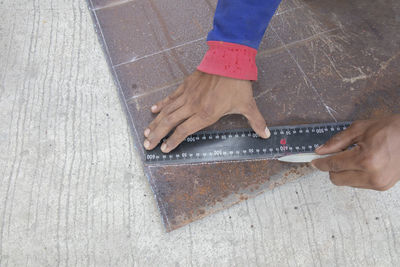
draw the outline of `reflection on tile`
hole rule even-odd
[[[254,84],[254,95],[259,109],[270,125],[294,124],[307,123],[315,123],[333,120],[313,90],[307,86],[303,76],[296,66],[287,52],[284,51],[277,54],[264,57],[258,59],[258,64],[261,70],[259,81]],[[136,97],[128,101],[129,110],[136,127],[139,133],[143,133],[146,126],[156,117],[150,111],[150,107],[158,101],[161,100],[178,87],[178,84],[166,88],[152,92],[142,96]],[[208,129],[223,129],[246,128],[250,127],[247,121],[242,115],[232,115],[224,118]],[[144,137],[141,135],[140,143],[144,142]]]
[[[97,9],[103,8],[107,8],[109,7],[118,5],[123,4],[130,1],[136,1],[134,0],[90,0],[91,4],[92,4],[92,8]]]
[[[400,49],[400,19],[400,2],[396,0],[378,1],[283,0],[281,5],[261,43],[257,59],[260,79],[253,84],[253,91],[258,107],[269,125],[279,125],[360,119],[400,111]],[[165,97],[178,87],[179,83],[196,68],[207,48],[204,39],[211,27],[216,0],[195,1],[163,0],[134,1],[128,2],[116,0],[91,0],[101,29],[105,39],[107,57],[111,59],[123,97],[122,102],[127,104],[127,116],[134,132],[136,146],[144,160],[142,147],[144,128],[156,117],[150,111],[151,105]],[[309,170],[303,167],[292,168],[288,165],[266,160],[258,161],[166,166],[149,166],[144,163],[145,171],[155,195],[167,231],[172,230],[262,192],[297,179]],[[249,127],[246,119],[240,115],[231,115],[223,118],[209,128],[214,129],[225,129]]]
[[[184,77],[194,71],[200,62],[207,48],[205,40],[200,40],[180,47],[129,63],[115,67],[116,72],[126,99],[139,95],[163,88],[183,80]]]
[[[293,9],[293,10],[274,17],[272,19],[270,25],[278,34],[279,36],[285,44],[289,44],[293,42],[306,39],[318,34],[334,29],[338,28],[340,25],[335,21],[327,16],[324,16],[320,14],[315,13],[310,9],[306,7],[302,8]]]
[[[393,57],[396,51],[392,46],[393,39],[388,39],[387,43],[381,41],[374,47],[375,38],[369,34],[361,31],[356,27],[349,27],[344,31],[336,31],[298,46],[290,48],[291,52],[322,97],[324,101],[332,110],[338,120],[350,120],[363,119],[395,112],[400,110],[398,103],[400,96],[400,89],[394,90],[395,87],[400,88],[400,50],[397,57]]]
[[[213,13],[205,1],[199,1],[193,0],[189,1],[169,0],[171,1],[157,0],[151,0],[147,1],[134,1],[119,5],[99,10],[96,13],[101,26],[113,65],[117,65],[126,62],[170,48],[201,38],[206,36],[212,25],[212,19]]]
[[[282,51],[278,53],[261,57],[256,60],[259,68],[259,80],[253,85],[253,93],[261,112],[264,116],[270,125],[295,124],[328,121],[333,121],[329,115],[316,94],[307,84],[302,74],[294,63],[287,51]]]

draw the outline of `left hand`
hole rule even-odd
[[[174,149],[188,136],[200,130],[213,124],[223,116],[230,114],[241,114],[245,116],[256,133],[262,138],[269,138],[270,132],[263,117],[258,108],[252,92],[252,83],[247,80],[240,80],[201,72],[197,70],[186,78],[184,82],[171,94],[150,108],[153,113],[158,113],[157,117],[148,125],[144,132],[145,138],[144,145],[145,149],[150,150],[154,149],[159,143],[171,130],[175,129],[170,137],[161,144],[161,152],[168,153]]]
[[[331,138],[327,143],[317,149],[316,153],[320,154],[339,153],[329,157],[313,160],[311,164],[322,171],[329,171],[330,177],[333,184],[341,186],[349,186],[383,191],[388,189],[395,185],[400,178],[400,115],[393,115],[387,117],[376,119],[359,121],[355,122],[347,129]],[[347,150],[348,146],[356,144],[351,150]]]

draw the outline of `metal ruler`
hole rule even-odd
[[[160,151],[160,145],[150,151],[146,151],[145,156],[146,163],[159,165],[183,163],[193,163],[227,161],[261,159],[272,159],[287,155],[298,153],[313,152],[316,148],[324,143],[337,133],[346,129],[352,122],[335,122],[333,123],[310,124],[298,125],[269,127],[271,133],[271,137],[267,139],[261,139],[252,129],[244,129],[213,131],[201,131],[189,136],[174,150],[166,154]]]

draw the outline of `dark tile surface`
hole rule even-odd
[[[302,74],[295,64],[287,51],[281,51],[281,52],[270,55],[260,57],[256,60],[260,70],[259,80],[254,83],[253,90],[255,99],[260,110],[270,125],[309,123],[315,123],[333,120],[311,88],[306,83]],[[136,128],[142,134],[146,127],[155,117],[150,111],[150,107],[158,101],[165,97],[178,87],[178,83],[149,93],[143,96],[132,98],[128,101],[129,110],[133,118]],[[209,128],[212,129],[223,129],[248,128],[249,126],[246,119],[242,116],[232,115],[224,118]],[[140,142],[144,141],[143,134],[140,138]],[[307,105],[310,101],[313,105]]]
[[[258,81],[254,83],[253,90],[253,94],[262,113],[270,125],[294,124],[309,123],[314,123],[333,120],[319,99],[318,95],[313,90],[306,82],[304,75],[299,69],[288,52],[285,50],[266,56],[262,56],[257,59],[257,64],[259,68],[259,77]]]
[[[104,36],[113,65],[129,62],[139,58],[195,40],[206,36],[212,25],[213,10],[205,1],[155,0],[148,0],[146,1],[131,1],[118,5],[96,11],[97,17]]]
[[[269,125],[278,125],[321,122],[337,120],[352,120],[377,116],[393,112],[399,112],[400,86],[400,2],[392,0],[383,2],[359,0],[349,1],[307,0],[284,0],[272,21],[260,46],[257,62],[259,69],[259,80],[254,83],[254,95],[261,111]],[[112,69],[122,93],[122,103],[126,103],[128,119],[131,123],[136,146],[143,158],[143,130],[154,117],[150,111],[151,105],[175,90],[184,77],[195,69],[206,50],[205,37],[212,24],[216,0],[196,1],[156,0],[124,2],[107,0],[91,0],[91,6],[101,30],[106,54],[111,59]],[[262,192],[296,179],[310,171],[306,166],[295,166],[265,160],[241,162],[166,166],[162,167],[145,165],[145,171],[156,197],[167,232]],[[243,116],[231,115],[223,118],[210,128],[220,129],[249,127]]]
[[[283,46],[282,40],[280,38],[276,33],[272,27],[268,27],[265,33],[264,37],[260,43],[258,50],[258,54],[262,53],[263,52],[267,52],[273,51]]]
[[[315,13],[305,5],[298,8],[295,8],[281,14],[272,18],[269,27],[278,33],[279,36],[285,44],[289,44],[297,41],[304,40],[313,36],[316,36],[324,32],[338,28],[340,25],[337,21],[324,14]]]
[[[120,81],[122,89],[126,98],[129,99],[136,95],[140,95],[164,88],[183,80],[184,77],[194,71],[201,60],[207,48],[205,39],[185,45],[181,46],[171,50],[138,60],[134,62],[115,67],[115,70]]]
[[[320,36],[314,39],[289,48],[292,54],[322,97],[324,102],[331,108],[338,120],[349,120],[362,119],[379,116],[389,113],[399,112],[400,86],[400,22],[399,18],[400,6],[392,4],[397,8],[397,14],[394,8],[383,8],[375,3],[356,5],[346,8],[340,5],[330,7],[333,11],[337,12],[336,19],[343,22],[343,28]],[[324,8],[321,2],[317,2],[311,6],[316,11]]]

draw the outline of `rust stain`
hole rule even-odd
[[[400,2],[396,1],[378,2],[358,0],[350,1],[339,1],[322,0],[306,2],[311,11],[304,8],[292,13],[291,16],[300,16],[287,27],[275,30],[279,37],[290,35],[295,37],[308,36],[309,28],[300,26],[296,23],[311,14],[311,24],[319,32],[306,39],[289,37],[286,44],[259,53],[257,59],[260,72],[259,82],[254,83],[254,90],[261,113],[266,117],[269,125],[283,125],[324,122],[331,118],[314,97],[309,84],[299,72],[298,65],[300,65],[320,94],[333,109],[338,120],[351,120],[378,117],[395,112],[400,112],[400,53],[398,45],[400,37],[397,33],[400,26],[397,12],[400,8]],[[171,166],[152,166],[144,165],[145,171],[155,195],[167,231],[171,231],[191,222],[277,187],[295,181],[313,170],[307,165],[291,165],[276,161],[258,160],[254,161]],[[171,36],[174,29],[168,29],[166,18],[163,17],[154,0],[141,2],[142,11],[150,27],[144,34],[153,36],[160,53],[167,46],[173,48],[176,44]],[[127,114],[134,128],[141,133],[154,116],[143,112],[167,91],[160,89],[173,84],[159,82],[134,99],[135,104],[129,105]],[[125,16],[133,15],[121,12],[110,20],[100,15],[98,27],[113,29],[106,34],[115,33],[116,39],[111,41],[127,40],[118,35],[126,34],[121,29],[130,27]],[[161,53],[160,62],[165,61],[170,74],[174,78],[172,83],[177,80],[174,62],[181,72],[187,76],[188,72],[181,62],[176,50]],[[227,129],[248,127],[248,122],[244,117],[230,114],[208,129]],[[214,1],[205,0],[208,6],[200,12],[214,12]],[[119,54],[123,52],[133,45],[122,43],[117,46]],[[130,77],[114,77],[124,85]],[[297,60],[295,65],[286,51],[290,51]],[[143,65],[146,72],[153,73],[153,69]],[[121,5],[113,8],[121,10],[125,7]],[[137,89],[129,82],[130,90]],[[355,76],[348,78],[344,73]],[[155,12],[155,16],[150,15],[151,10]],[[358,74],[355,69],[363,70]],[[142,38],[139,33],[135,38]],[[140,147],[140,140],[135,140]],[[138,45],[145,43],[139,40]],[[196,25],[201,29],[204,25]],[[189,21],[183,23],[198,23]]]
[[[151,183],[156,185],[156,197],[159,205],[165,207],[163,211],[164,221],[168,221],[166,227],[169,232],[190,222],[201,218],[209,214],[255,196],[267,190],[274,188],[279,185],[295,180],[307,172],[306,166],[298,166],[271,160],[257,160],[259,161],[235,162],[225,162],[210,164],[184,165],[185,167],[179,169],[179,175],[176,175],[176,166],[149,166],[151,174]]]

